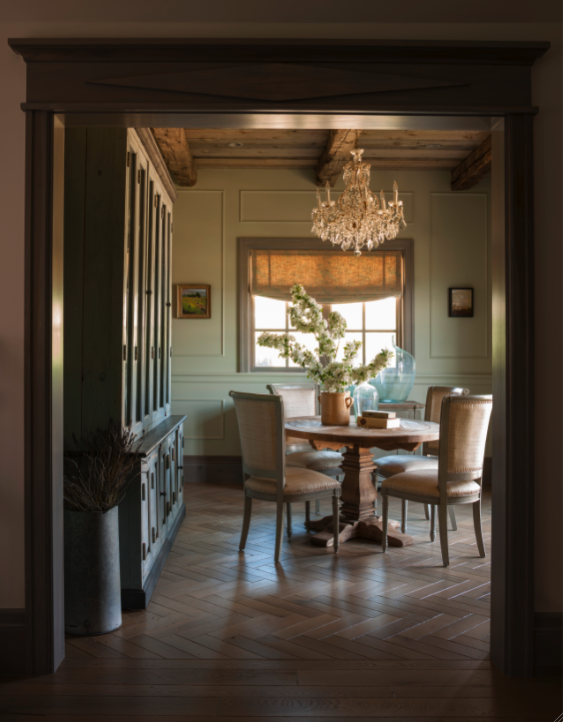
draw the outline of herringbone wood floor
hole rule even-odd
[[[551,722],[561,711],[559,688],[535,681],[511,681],[496,672],[489,661],[489,594],[490,558],[477,557],[470,506],[457,508],[458,532],[449,532],[451,566],[442,567],[439,542],[430,542],[422,505],[410,504],[408,532],[416,538],[413,546],[391,549],[384,556],[379,545],[359,539],[342,545],[339,555],[311,545],[304,527],[304,507],[294,504],[292,539],[284,542],[281,565],[273,564],[274,505],[256,501],[246,553],[238,553],[242,511],[242,491],[234,486],[188,484],[186,490],[187,515],[147,611],[125,613],[123,627],[112,634],[93,638],[67,639],[67,658],[55,676],[6,684],[0,690],[0,719],[30,720],[46,714],[49,719],[111,720],[227,720],[338,719],[353,722],[368,718],[407,722],[417,720],[503,719]],[[490,531],[490,502],[484,504],[484,536],[489,551]],[[399,518],[399,504],[393,504],[391,517]]]

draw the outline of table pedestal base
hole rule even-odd
[[[339,538],[340,544],[355,538],[365,538],[381,543],[382,537],[382,517],[373,516],[361,521],[350,521],[341,515]],[[334,543],[332,516],[328,516],[321,519],[310,522],[308,528],[312,531],[320,531],[310,539],[315,546],[332,547]],[[396,521],[388,521],[388,546],[404,546],[412,544],[414,540],[411,536],[401,533],[398,529],[400,522]]]

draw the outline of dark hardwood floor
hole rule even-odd
[[[408,532],[415,537],[414,545],[382,554],[380,545],[359,539],[342,545],[339,555],[309,544],[302,505],[294,505],[292,538],[284,541],[281,565],[273,564],[274,505],[256,501],[246,552],[237,552],[242,516],[242,494],[238,485],[188,484],[186,490],[187,515],[147,611],[125,612],[122,628],[107,636],[67,639],[67,656],[56,675],[31,679],[5,679],[0,688],[0,721],[57,720],[167,721],[230,720],[275,721],[337,718],[341,722],[447,720],[553,722],[562,711],[560,687],[551,680],[510,679],[502,676],[489,662],[489,605],[490,559],[477,557],[470,506],[457,508],[458,531],[449,533],[451,564],[447,570],[442,565],[438,540],[431,544],[421,504],[410,504]],[[484,502],[484,536],[490,550],[490,496]],[[399,505],[392,502],[392,516],[399,519]]]

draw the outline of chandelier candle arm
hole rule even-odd
[[[312,232],[325,241],[329,240],[334,246],[338,245],[344,250],[354,250],[356,255],[361,255],[361,249],[365,247],[369,250],[375,249],[386,240],[394,239],[402,229],[406,228],[403,211],[403,204],[399,199],[397,182],[393,186],[393,200],[387,204],[383,190],[379,198],[369,189],[371,166],[362,161],[363,148],[351,151],[352,159],[344,166],[343,173],[346,188],[337,201],[330,200],[330,183],[326,183],[327,201],[322,203],[320,190],[316,189],[318,206],[312,212],[313,225]]]

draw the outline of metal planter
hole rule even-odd
[[[68,635],[87,636],[108,633],[120,627],[122,623],[119,542],[119,525],[118,508],[116,507],[105,513],[99,512],[80,512],[65,510],[65,630]]]

